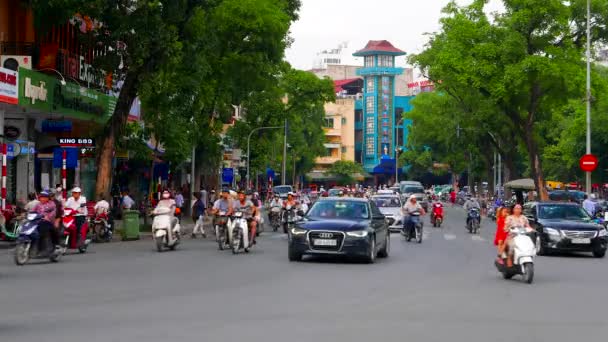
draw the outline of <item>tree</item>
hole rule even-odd
[[[363,174],[364,170],[360,164],[350,161],[340,160],[331,165],[330,169],[326,173],[336,176],[340,185],[348,185],[354,183],[354,175],[359,174]]]
[[[504,0],[505,13],[495,14],[491,20],[484,11],[487,0],[476,0],[470,6],[460,7],[454,2],[445,7],[441,31],[432,36],[426,50],[412,59],[430,79],[435,81],[438,90],[447,92],[468,89],[479,98],[490,100],[500,115],[500,122],[509,122],[518,140],[524,144],[529,161],[529,170],[542,200],[547,198],[541,154],[545,141],[540,130],[551,118],[552,113],[571,99],[584,97],[584,67],[582,62],[584,39],[585,1],[537,0]],[[608,5],[607,1],[595,1],[592,21],[595,23],[594,42],[606,42],[606,17]]]
[[[137,0],[96,0],[92,1],[60,0],[52,1],[30,0],[38,16],[53,12],[55,20],[62,23],[77,12],[86,14],[102,23],[101,29],[91,31],[83,40],[91,42],[91,46],[104,52],[93,62],[106,70],[114,71],[114,77],[121,80],[122,84],[115,111],[110,119],[98,158],[97,194],[107,194],[110,186],[112,157],[117,138],[122,135],[132,101],[141,92],[145,107],[153,110],[147,119],[155,122],[151,127],[164,144],[177,146],[174,157],[178,159],[186,141],[203,142],[197,137],[217,134],[213,129],[221,123],[221,117],[230,111],[229,104],[238,103],[252,90],[263,87],[275,65],[282,62],[285,48],[289,43],[288,32],[290,22],[296,19],[300,0]],[[181,135],[182,141],[172,144],[176,132],[187,125],[192,127],[191,134]],[[147,104],[158,104],[160,108]]]

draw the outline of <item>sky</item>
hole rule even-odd
[[[335,48],[343,42],[348,42],[348,50],[355,51],[364,47],[369,40],[379,40],[386,39],[394,45],[409,54],[420,52],[428,40],[426,33],[438,31],[441,10],[450,0],[302,0],[302,6],[300,10],[300,19],[291,25],[291,36],[294,40],[291,47],[286,51],[286,58],[295,68],[304,70],[311,69],[317,53],[323,50]],[[491,0],[488,7],[488,11],[496,11],[501,8],[499,0]],[[344,63],[358,65],[363,63],[357,58],[352,57]],[[406,66],[405,57],[400,57],[397,61],[398,66]],[[459,4],[469,4],[471,0],[457,0]]]

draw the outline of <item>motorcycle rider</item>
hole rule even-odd
[[[43,254],[48,251],[46,244],[47,236],[50,236],[51,243],[54,250],[59,246],[59,238],[56,229],[54,228],[54,224],[56,217],[56,209],[55,202],[50,200],[50,195],[48,191],[42,191],[39,195],[39,203],[34,207],[33,211],[43,216],[43,217],[39,224],[38,228],[40,236],[38,248]]]
[[[211,210],[211,214],[216,215],[221,211],[225,212],[228,216],[232,215],[233,211],[233,202],[231,198],[230,191],[226,188],[224,188],[221,193],[221,197],[215,201]]]
[[[249,199],[248,201],[244,191],[240,190],[238,193],[238,200],[233,203],[234,211],[243,213],[243,218],[247,219],[250,238],[250,244],[252,245],[256,244],[256,240],[257,222],[255,218],[257,214],[257,208]]]
[[[69,208],[75,210],[77,213],[75,219],[76,228],[80,231],[81,227],[85,223],[88,213],[86,202],[87,202],[85,197],[81,195],[82,191],[80,187],[74,187],[72,190],[72,195],[65,203],[65,208]]]
[[[272,200],[271,201],[269,206],[270,206],[269,218],[272,222],[278,214],[279,216],[280,210],[279,211],[275,210],[272,209],[276,208],[282,208],[282,202],[280,199],[279,194],[275,193]]]
[[[479,203],[476,198],[471,196],[472,195],[467,195],[467,199],[463,207],[464,209],[467,213],[466,223],[466,227],[468,227],[471,218],[470,217],[470,210],[472,209],[476,209],[480,210],[481,208],[480,204]]]
[[[404,229],[408,229],[408,225],[415,225],[419,223],[420,217],[425,215],[425,212],[421,205],[418,203],[415,195],[411,195],[405,205],[401,208],[402,213],[404,220],[403,218]],[[418,211],[420,214],[420,216],[412,215],[414,213]]]
[[[99,197],[94,207],[94,211],[95,215],[100,215],[107,214],[107,221],[108,229],[112,231],[113,231],[114,225],[113,218],[111,214],[110,213],[110,205],[108,201],[103,197]]]
[[[512,210],[512,214],[508,216],[505,220],[505,224],[504,228],[508,235],[507,239],[505,242],[506,247],[508,256],[507,261],[507,267],[513,267],[513,237],[510,233],[510,229],[517,227],[523,227],[533,229],[530,225],[528,220],[526,216],[522,215],[523,208],[520,204],[516,204]]]
[[[597,207],[596,196],[593,192],[588,198],[583,201],[582,205],[583,207],[591,217],[595,217],[598,208]]]
[[[165,207],[165,208],[169,208],[171,210],[170,214],[172,217],[171,224],[171,228],[175,227],[178,222],[178,218],[175,215],[176,204],[174,199],[171,198],[171,194],[168,190],[164,190],[161,196],[161,200],[157,203],[156,208]],[[173,229],[169,229],[169,234],[173,234]],[[172,235],[170,235],[170,242],[172,239]]]

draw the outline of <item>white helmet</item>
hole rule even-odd
[[[590,195],[590,199],[594,200],[595,198],[596,200],[596,196],[597,197],[595,193],[591,193]]]
[[[80,193],[82,192],[80,187],[75,187],[72,189],[72,193]]]

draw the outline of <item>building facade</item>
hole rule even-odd
[[[395,66],[395,57],[405,55],[405,52],[396,48],[388,41],[382,40],[380,41],[369,41],[366,47],[354,53],[355,56],[360,56],[364,58],[364,66],[356,72],[364,79],[362,102],[360,114],[356,115],[356,122],[360,124],[360,132],[355,132],[355,136],[361,147],[359,160],[367,172],[386,181],[393,175],[394,179],[398,147],[405,145],[405,132],[404,123],[401,119],[403,109],[397,112],[396,87],[396,76],[403,74],[404,69]]]

